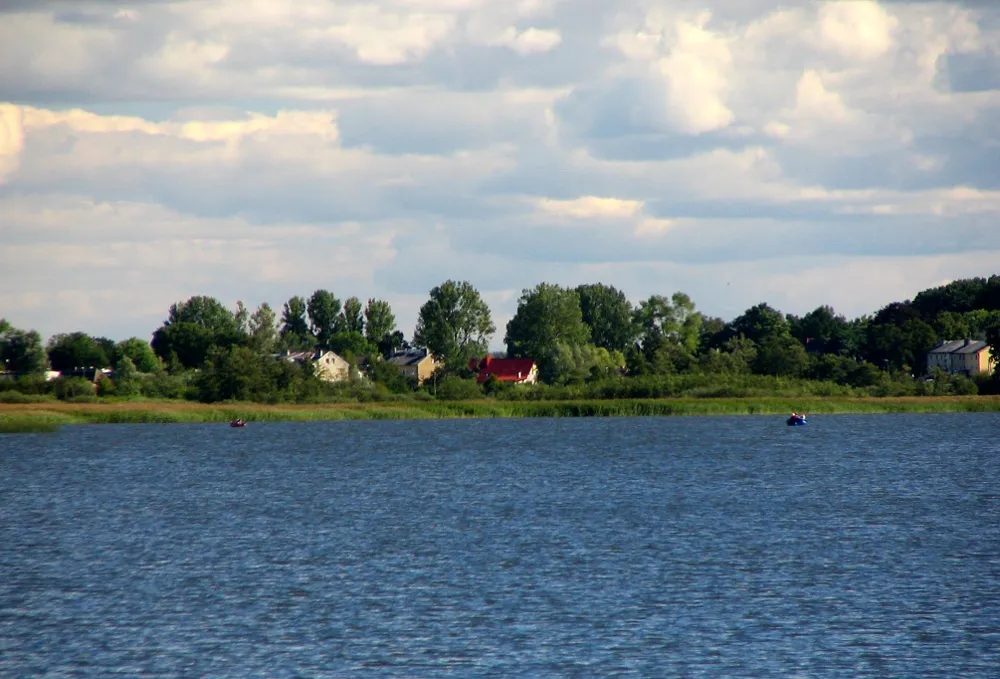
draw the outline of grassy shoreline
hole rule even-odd
[[[687,415],[783,415],[792,411],[804,411],[812,414],[986,412],[1000,412],[1000,396],[971,396],[967,397],[910,397],[856,398],[822,397],[790,398],[677,398],[563,401],[500,401],[487,399],[449,402],[392,401],[387,402],[283,405],[248,403],[205,404],[181,401],[129,401],[86,403],[47,402],[39,403],[0,404],[0,433],[51,431],[63,425],[109,423],[179,423],[224,422],[239,417],[249,421],[326,421],[331,420],[556,417],[658,416]]]

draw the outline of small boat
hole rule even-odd
[[[803,426],[807,424],[806,415],[793,415],[787,419],[787,426]]]
[[[247,423],[245,420],[241,419],[237,419],[230,422],[230,426],[233,427],[246,427]]]

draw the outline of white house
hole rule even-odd
[[[320,351],[291,352],[287,351],[278,355],[281,359],[302,364],[307,363],[313,365],[317,377],[323,381],[332,382],[347,381],[350,377],[350,364],[343,358],[331,351],[318,350]]]

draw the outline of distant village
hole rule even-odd
[[[40,335],[0,320],[0,378],[5,390],[45,390],[36,385],[73,380],[90,383],[100,395],[197,398],[201,400],[250,399],[300,400],[332,394],[320,385],[365,384],[398,394],[426,391],[430,383],[436,396],[443,382],[467,395],[496,393],[510,387],[583,387],[633,380],[648,384],[685,378],[688,385],[705,385],[768,379],[831,383],[847,389],[923,393],[929,389],[912,383],[933,382],[954,393],[993,393],[1000,336],[1000,275],[988,278],[968,279],[920,292],[911,300],[889,304],[870,316],[849,320],[825,305],[801,317],[782,313],[762,302],[730,321],[704,316],[686,294],[653,295],[634,305],[619,289],[600,283],[569,288],[545,283],[524,291],[503,336],[506,351],[492,354],[486,348],[496,331],[489,308],[470,282],[447,281],[432,289],[409,342],[399,330],[389,304],[381,300],[340,299],[325,289],[286,301],[279,316],[266,302],[252,312],[239,303],[234,311],[212,297],[197,296],[173,305],[150,341],[134,338],[118,342],[77,332],[56,335],[43,344]]]

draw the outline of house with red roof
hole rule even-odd
[[[477,382],[481,383],[486,382],[492,375],[499,381],[520,384],[534,384],[538,382],[538,367],[534,360],[529,358],[496,358],[489,355],[482,359],[470,359],[470,368],[478,373]]]

